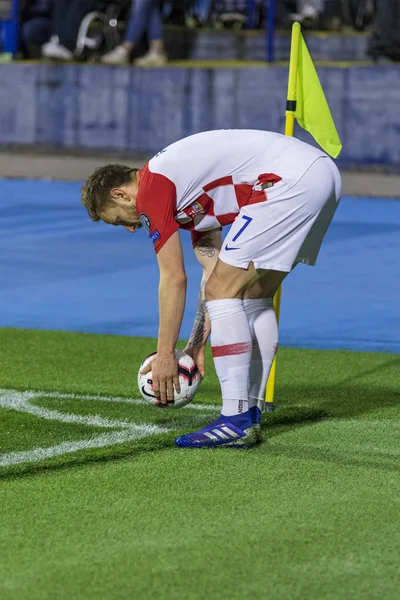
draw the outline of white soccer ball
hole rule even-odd
[[[154,396],[153,388],[152,371],[145,374],[141,374],[141,370],[153,360],[157,353],[153,353],[147,357],[139,368],[138,377],[138,387],[143,398],[153,406],[164,408],[179,408],[184,406],[192,400],[200,384],[201,380],[199,369],[191,357],[181,350],[175,350],[175,356],[178,362],[178,371],[181,390],[179,394],[174,390],[174,401],[163,404]]]

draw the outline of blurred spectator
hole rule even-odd
[[[302,24],[303,27],[308,28],[312,28],[319,24],[321,19],[322,14],[324,10],[324,0],[296,0],[296,13],[291,15],[291,21],[297,21]]]
[[[239,29],[244,26],[247,20],[247,4],[246,0],[214,0],[212,3],[213,15],[216,24],[220,24],[229,29]],[[257,0],[254,0],[254,11],[256,7]],[[207,7],[210,11],[210,6]]]
[[[124,42],[116,47],[112,50],[101,57],[101,62],[111,65],[124,64],[129,62],[131,53],[141,39],[146,32],[150,48],[149,50],[143,57],[136,59],[135,64],[142,66],[160,66],[166,64],[167,58],[164,47],[162,25],[162,20],[160,0],[134,0],[130,15]]]
[[[22,52],[24,58],[40,58],[41,54],[41,46],[49,40],[51,33],[51,20],[52,0],[22,0],[20,3],[20,12],[21,30],[20,28]]]
[[[300,18],[300,22],[304,24],[307,20],[312,23],[319,20],[322,13],[324,9],[324,0],[297,0],[297,5]]]
[[[368,52],[369,56],[374,60],[385,59],[395,61],[400,61],[400,4],[399,0],[378,0],[377,8],[377,12],[374,30],[371,36]]]
[[[42,46],[42,56],[49,58],[60,60],[73,60],[79,29],[83,19],[88,13],[101,9],[103,4],[100,0],[53,0],[53,8],[51,28],[51,40]]]

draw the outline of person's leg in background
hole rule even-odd
[[[88,13],[98,9],[100,5],[99,0],[55,0],[54,5],[52,19],[52,36],[49,42],[42,47],[42,56],[49,58],[53,58],[61,60],[72,60],[74,56],[79,28],[83,19]]]
[[[166,58],[164,49],[160,0],[135,0],[132,8],[130,17],[124,42],[103,56],[100,60],[106,64],[123,64],[129,62],[131,53],[146,32],[147,33],[150,47],[149,53],[137,62],[143,66],[156,66],[165,64]]]
[[[65,19],[68,12],[68,8],[71,0],[54,0],[51,21],[51,37],[49,41],[42,46],[42,57],[60,60],[73,60],[73,51],[60,43],[60,33],[63,29]]]
[[[147,29],[147,35],[150,48],[148,53],[134,62],[140,66],[161,66],[166,63],[167,58],[164,47],[163,34],[163,28],[162,17],[160,7],[160,2],[153,0],[151,13]]]
[[[69,0],[68,5],[68,10],[65,14],[62,25],[59,30],[59,36],[61,44],[63,45],[73,52],[75,52],[78,33],[82,21],[87,14],[93,11],[99,10],[101,7],[101,2],[98,0]]]
[[[41,55],[41,47],[49,40],[51,33],[51,23],[50,19],[43,16],[38,16],[27,20],[21,24],[21,45],[24,58],[29,59],[38,59]]]
[[[400,6],[398,0],[379,0],[377,4],[377,13],[372,33],[370,34],[369,45],[367,53],[372,59],[376,61],[380,59],[398,61],[400,61]]]

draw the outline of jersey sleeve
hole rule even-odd
[[[137,208],[140,222],[153,243],[157,254],[166,242],[179,227],[175,219],[177,201],[175,184],[169,179],[163,175],[158,173],[152,173],[147,165],[139,172],[139,185],[137,197]]]

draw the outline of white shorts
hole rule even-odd
[[[309,265],[315,265],[322,242],[340,200],[341,188],[341,178],[337,167],[329,157],[323,156],[317,159],[297,182],[289,190],[279,191],[279,183],[268,190],[268,199],[264,202],[248,205],[241,208],[226,237],[219,258],[226,263],[241,268],[247,268],[252,261],[255,268],[287,272],[299,261]]]

